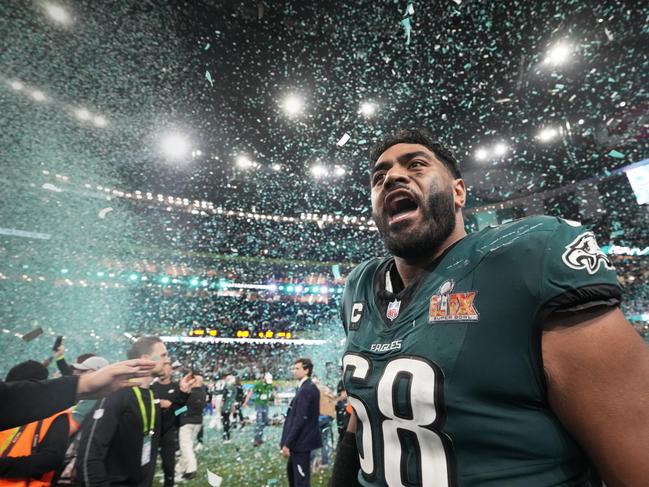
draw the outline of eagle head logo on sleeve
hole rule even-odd
[[[571,243],[566,246],[566,250],[562,256],[563,262],[569,267],[576,270],[585,270],[592,275],[596,273],[602,264],[606,269],[612,270],[613,266],[608,258],[600,248],[597,243],[593,232],[585,232],[576,237]]]

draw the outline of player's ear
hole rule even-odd
[[[460,178],[454,179],[452,184],[453,189],[454,201],[456,209],[463,208],[466,202],[466,186],[464,180]]]

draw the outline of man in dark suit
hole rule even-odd
[[[294,376],[298,381],[298,389],[288,409],[281,438],[281,454],[288,459],[287,466],[288,479],[290,487],[310,487],[310,457],[311,451],[321,447],[322,443],[318,421],[319,417],[319,408],[320,394],[318,388],[310,379],[313,372],[313,362],[308,358],[298,358],[294,364]]]

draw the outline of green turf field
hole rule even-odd
[[[223,478],[222,487],[263,487],[268,486],[283,487],[288,485],[286,474],[286,461],[281,455],[279,449],[279,441],[281,433],[281,426],[269,426],[264,430],[265,443],[258,447],[253,447],[254,424],[250,424],[241,429],[237,428],[232,430],[232,442],[224,445],[221,436],[222,432],[208,427],[210,423],[210,416],[205,417],[204,443],[197,453],[198,466],[197,477],[190,481],[183,481],[175,484],[181,487],[207,487],[207,469]],[[311,482],[311,487],[323,487],[327,485],[331,472],[331,467],[312,473]],[[160,465],[161,461],[158,456],[156,477],[153,486],[162,487],[162,473]]]

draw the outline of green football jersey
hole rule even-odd
[[[611,262],[599,248],[592,233],[577,223],[552,217],[530,217],[470,234],[451,247],[418,282],[405,290],[408,302],[399,294],[386,297],[386,270],[393,262],[392,258],[372,259],[356,267],[347,278],[342,311],[348,341],[343,359],[345,388],[359,421],[356,437],[361,463],[359,482],[362,486],[489,487],[517,486],[534,487],[587,485],[588,459],[549,408],[541,352],[542,321],[551,311],[574,312],[596,305],[618,305],[622,295]]]
[[[272,384],[269,384],[263,381],[258,381],[253,385],[254,403],[257,406],[265,406],[269,404],[273,399],[274,392],[274,388]]]

